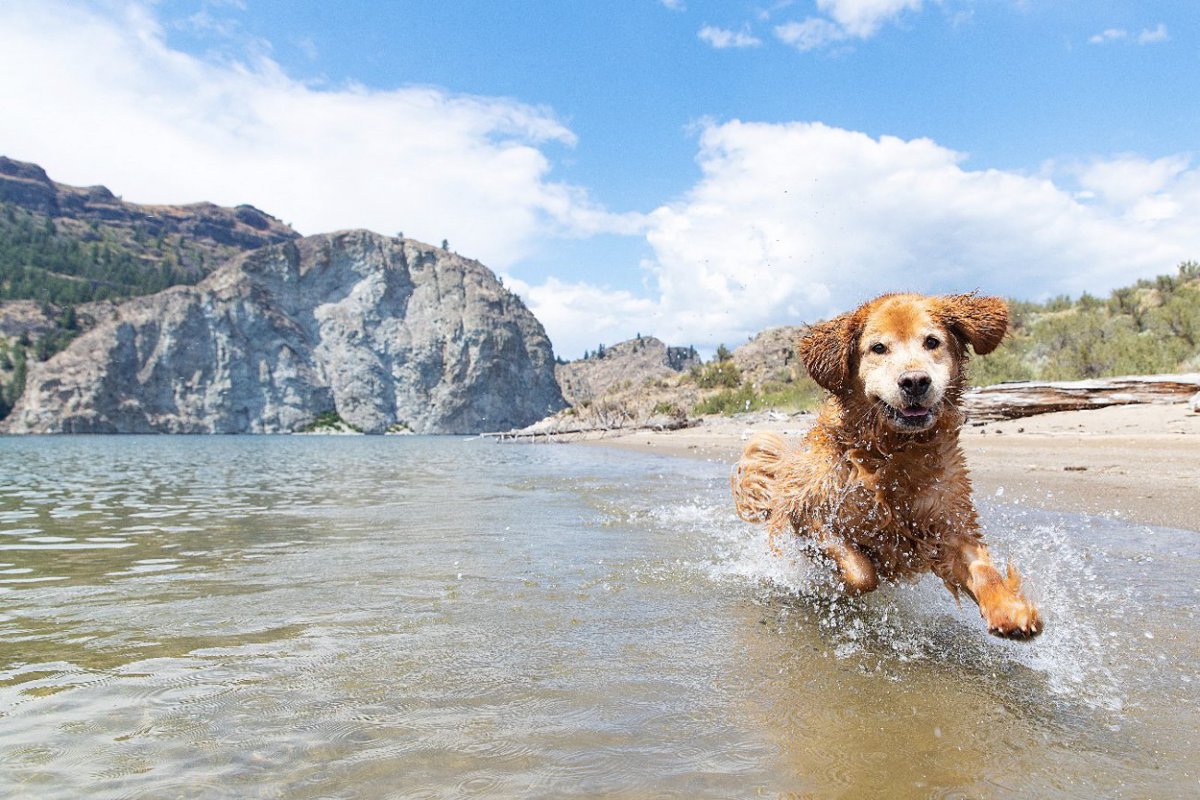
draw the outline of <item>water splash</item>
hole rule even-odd
[[[782,553],[772,553],[764,527],[739,522],[726,501],[697,497],[685,503],[661,505],[647,514],[656,525],[691,532],[702,546],[702,554],[690,565],[708,580],[740,588],[774,615],[774,625],[816,627],[832,657],[853,662],[862,669],[900,678],[909,664],[965,668],[988,674],[1023,672],[1028,683],[1040,685],[1048,698],[1080,703],[1095,709],[1119,711],[1124,703],[1119,653],[1097,623],[1118,614],[1129,599],[1127,590],[1097,576],[1088,546],[1082,545],[1068,522],[1010,507],[987,511],[984,520],[993,552],[1020,565],[1031,595],[1048,620],[1048,633],[1031,643],[1003,641],[988,635],[970,599],[957,603],[936,578],[926,576],[914,582],[887,584],[868,596],[853,598],[842,595],[828,565],[795,540],[778,542]]]

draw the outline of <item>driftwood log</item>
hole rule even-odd
[[[1046,382],[1037,381],[1004,383],[970,390],[963,396],[971,422],[982,422],[1018,418],[1053,412],[1102,408],[1108,406],[1152,403],[1161,404],[1187,403],[1200,389],[1200,372],[1174,375],[1130,376],[1076,381]]]
[[[700,419],[674,415],[654,415],[638,421],[632,418],[615,420],[592,418],[588,420],[579,420],[559,414],[545,419],[526,428],[508,431],[483,433],[480,437],[502,442],[529,442],[548,441],[567,442],[582,438],[602,437],[609,434],[623,434],[638,431],[653,431],[657,432],[678,430],[699,425]]]

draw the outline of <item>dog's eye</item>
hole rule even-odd
[[[887,347],[882,343],[876,343],[870,348],[873,353],[878,354],[885,354],[887,351]]]
[[[924,342],[925,349],[933,350],[937,349],[941,344],[940,340],[933,336],[927,336]]]

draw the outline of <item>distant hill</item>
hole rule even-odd
[[[182,284],[195,284],[245,252],[299,238],[289,226],[253,207],[222,208],[209,203],[155,206],[126,203],[103,187],[73,187],[53,182],[39,166],[0,157],[0,420],[5,417],[24,392],[27,377],[80,334],[123,317],[118,302]],[[971,360],[969,382],[976,386],[1016,380],[1056,381],[1128,375],[1200,371],[1200,263],[1180,263],[1177,272],[1111,291],[1109,297],[1060,297],[1044,303],[1010,300],[1012,327],[1004,345],[992,354]],[[722,345],[713,361],[701,363],[692,347],[670,347],[655,338],[642,336],[598,350],[577,361],[557,364],[554,377],[570,407],[559,416],[563,426],[619,427],[655,418],[679,419],[696,414],[813,407],[823,394],[796,361],[795,346],[804,326],[767,329],[731,352]],[[404,421],[429,430],[465,430],[484,423],[485,413],[470,423],[407,413]],[[290,424],[326,403],[314,401],[289,416]],[[99,416],[79,428],[103,429]],[[203,429],[202,423],[186,422],[179,429]],[[405,247],[435,250],[406,240]],[[541,406],[557,407],[552,398]]]
[[[587,404],[614,393],[640,388],[685,371],[702,363],[694,349],[685,347],[669,347],[657,338],[638,335],[636,338],[607,347],[602,346],[582,359],[561,364],[556,367],[556,377],[568,403],[575,406]]]
[[[299,234],[275,218],[249,205],[226,209],[206,202],[186,205],[139,205],[121,200],[103,186],[79,188],[53,182],[41,167],[0,156],[0,300],[27,299],[60,306],[149,294],[174,285],[196,283],[229,258],[244,251],[297,238]]]
[[[806,374],[796,358],[795,343],[805,330],[801,325],[767,329],[732,352],[723,346],[707,365],[697,355],[694,347],[669,347],[654,337],[641,337],[600,348],[581,359],[557,365],[556,375],[570,407],[538,427],[539,433],[638,427],[671,427],[696,414],[723,413],[770,408],[804,409],[813,405],[822,392]]]

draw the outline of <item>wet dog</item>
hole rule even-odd
[[[895,294],[879,297],[846,314],[811,328],[799,345],[802,362],[815,381],[830,392],[813,427],[798,448],[771,433],[758,434],[748,443],[731,479],[737,513],[746,521],[766,522],[774,550],[778,536],[791,530],[827,556],[846,593],[856,594],[874,590],[880,581],[933,571],[957,598],[963,592],[976,602],[990,632],[1003,637],[1030,638],[1042,631],[1040,614],[1022,593],[1020,576],[1011,563],[1003,576],[992,562],[982,537],[958,436],[965,417],[960,407],[970,346],[980,356],[996,349],[1006,333],[1009,313],[1003,299],[971,295],[933,296]]]

